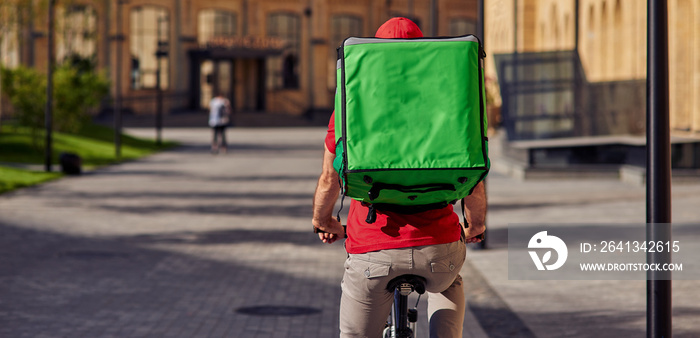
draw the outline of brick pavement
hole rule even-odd
[[[71,177],[0,196],[0,337],[337,337],[340,282],[345,254],[341,244],[323,246],[310,231],[311,200],[320,166],[324,130],[317,128],[284,130],[260,129],[238,130],[230,134],[231,151],[225,155],[211,155],[208,148],[210,132],[206,129],[166,129],[164,137],[183,141],[183,148],[120,165],[101,168],[79,177]],[[248,315],[237,310],[266,305],[279,315]],[[152,138],[152,130],[142,129],[134,132]],[[480,330],[472,329],[470,335],[478,338]]]
[[[321,245],[309,231],[310,206],[321,143],[310,144],[309,139],[320,140],[319,131],[297,132],[293,140],[274,139],[254,140],[259,131],[250,133],[251,140],[234,137],[233,153],[223,156],[212,156],[208,151],[209,130],[201,129],[193,135],[186,133],[185,141],[192,141],[176,151],[163,153],[142,160],[96,170],[81,177],[70,177],[44,185],[0,196],[0,337],[331,337],[336,335],[339,282],[344,256],[341,248]],[[319,312],[304,316],[253,316],[237,313],[235,309],[261,305],[305,307]]]
[[[231,153],[215,156],[208,153],[209,129],[166,128],[163,137],[182,141],[184,146],[176,150],[0,196],[0,337],[337,337],[339,285],[345,255],[340,245],[322,245],[309,233],[310,203],[322,152],[323,128],[269,129],[235,129],[230,133]],[[471,251],[463,270],[469,308],[465,323],[465,337],[639,336],[644,334],[644,283],[585,281],[508,281],[504,230],[513,222],[562,222],[574,220],[644,222],[644,189],[609,180],[559,180],[555,182],[519,181],[494,173],[489,178],[489,251]],[[700,334],[698,282],[674,282],[676,336],[696,336]],[[686,184],[674,188],[674,221],[698,220],[696,207],[700,202],[700,184]],[[256,306],[272,306],[279,314],[266,316],[243,314],[236,310]],[[295,311],[299,307],[312,313],[284,316],[279,311]],[[153,130],[137,129],[132,132],[152,137]]]

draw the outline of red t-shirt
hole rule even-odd
[[[368,207],[363,206],[361,202],[352,199],[350,204],[347,222],[347,231],[348,237],[345,243],[346,251],[351,254],[358,254],[380,250],[449,243],[459,240],[461,232],[459,217],[453,210],[452,204],[440,209],[431,210],[415,214],[405,214],[377,211],[376,221],[371,224],[366,223]],[[326,149],[335,154],[335,136],[334,113],[330,119],[325,140]]]

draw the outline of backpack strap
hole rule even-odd
[[[369,224],[373,224],[376,220],[377,215],[376,213],[376,209],[374,204],[369,204],[368,207],[368,213],[365,222]]]

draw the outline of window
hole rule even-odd
[[[169,80],[168,76],[169,62],[167,57],[156,57],[156,51],[167,51],[169,44],[169,21],[167,11],[161,8],[152,6],[145,6],[132,9],[131,14],[131,24],[130,47],[132,62],[131,72],[132,84],[133,89],[156,89],[160,77],[160,84],[163,89],[168,88]]]
[[[363,23],[362,18],[350,15],[341,14],[330,17],[330,40],[329,45],[328,72],[327,85],[330,90],[335,90],[336,84],[336,71],[337,49],[342,43],[344,39],[353,36],[363,36]]]
[[[332,43],[331,47],[335,55],[336,49],[342,42],[345,38],[352,36],[362,36],[363,32],[362,27],[362,19],[358,17],[347,15],[336,15],[331,18],[331,35]]]
[[[12,68],[19,65],[19,35],[18,24],[16,20],[17,16],[17,8],[9,4],[4,4],[0,3],[0,64],[4,67]]]
[[[199,29],[198,34],[198,43],[203,46],[213,38],[216,37],[229,37],[237,35],[237,16],[235,13],[219,10],[209,9],[200,11],[198,19],[198,25]]]
[[[97,18],[95,10],[91,6],[83,5],[73,5],[65,8],[58,8],[56,18],[57,18],[56,51],[56,61],[60,63],[70,58],[94,60],[96,56],[97,24]]]
[[[273,57],[268,60],[268,87],[275,88],[294,89],[299,87],[299,76],[298,71],[300,44],[300,19],[299,15],[288,13],[273,13],[268,16],[267,27],[267,35],[271,37],[276,37],[281,39],[286,43],[286,47],[285,51],[281,57]]]
[[[464,18],[454,18],[449,20],[449,35],[454,36],[472,34],[476,34],[477,32],[476,21],[472,19]]]

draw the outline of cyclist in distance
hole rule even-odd
[[[347,220],[347,238],[344,245],[349,257],[345,263],[345,272],[341,283],[340,324],[341,337],[380,337],[393,302],[393,294],[386,290],[388,281],[405,273],[425,277],[428,297],[428,312],[430,337],[461,337],[465,308],[465,300],[462,280],[459,273],[465,259],[466,243],[475,243],[481,241],[477,237],[485,231],[486,196],[483,181],[476,186],[471,194],[463,199],[467,228],[463,228],[452,206],[410,214],[402,214],[386,211],[376,211],[376,220],[370,224],[366,222],[368,207],[355,199],[351,200]],[[321,174],[315,191],[312,224],[326,233],[319,233],[319,238],[325,243],[332,243],[345,236],[345,231],[341,223],[333,217],[333,209],[340,192],[339,176],[333,167],[335,155],[335,116],[331,116],[325,141],[325,149]],[[424,36],[418,26],[407,18],[392,18],[379,27],[375,36],[379,38],[414,38]]]

